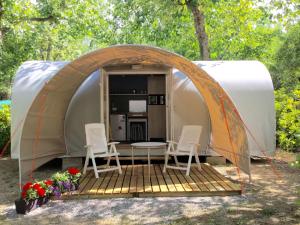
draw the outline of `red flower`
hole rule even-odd
[[[51,180],[47,180],[43,182],[48,186],[51,186],[53,183],[53,181]]]
[[[22,189],[23,189],[24,193],[25,192],[29,189],[31,188],[32,184],[33,183],[29,182],[25,184]]]
[[[43,188],[39,188],[38,190],[37,188],[37,192],[39,196],[40,197],[44,197],[46,192]]]
[[[68,171],[71,175],[75,175],[81,171],[76,168],[72,167],[68,169]]]
[[[22,198],[25,199],[27,194],[26,191],[23,191],[22,194]]]
[[[37,183],[33,185],[33,188],[37,190],[41,188],[40,184]]]

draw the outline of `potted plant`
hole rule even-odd
[[[66,171],[66,172],[68,176],[70,181],[71,181],[71,191],[78,190],[79,186],[79,182],[81,175],[80,170],[76,168],[72,167],[70,168]]]
[[[56,193],[52,193],[57,197],[59,197],[59,191],[62,193],[78,190],[79,184],[79,180],[81,176],[80,170],[76,168],[72,167],[67,170],[68,171],[62,172],[58,172],[53,175],[51,179],[53,180],[54,184],[53,191]]]
[[[15,204],[17,213],[21,214],[25,214],[44,204],[48,202],[49,198],[50,190],[51,189],[47,187],[49,186],[43,182],[33,182],[35,183],[27,182],[22,188],[22,193],[20,198],[15,201]]]
[[[48,202],[50,197],[53,193],[53,181],[50,179],[46,180],[45,180],[41,182],[38,182],[43,189],[44,189],[46,193],[45,194],[45,198],[39,200],[41,201],[40,203],[41,205],[46,203]]]
[[[59,192],[62,193],[66,193],[64,192],[70,191],[71,187],[71,182],[69,178],[69,175],[65,172],[58,172],[53,175],[52,175],[51,179],[53,180],[54,191],[57,193],[56,197],[59,197]]]

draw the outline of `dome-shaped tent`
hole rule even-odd
[[[26,62],[21,66],[16,75],[12,92],[12,158],[19,158],[21,171],[29,173],[33,162],[38,166],[58,156],[66,154],[75,155],[85,155],[83,148],[85,141],[83,125],[88,122],[99,122],[100,98],[100,88],[98,84],[101,76],[100,68],[107,65],[128,64],[153,64],[166,65],[173,70],[172,88],[173,96],[173,117],[172,121],[175,140],[183,124],[202,124],[204,132],[201,140],[202,152],[207,150],[208,143],[218,153],[224,156],[249,174],[249,157],[248,150],[253,155],[262,156],[261,151],[249,136],[245,139],[246,132],[243,123],[239,118],[239,114],[255,137],[260,146],[269,152],[273,152],[275,148],[275,120],[273,88],[269,73],[261,63],[254,61],[211,62],[198,62],[190,63],[185,59],[160,49],[142,46],[116,46],[91,53],[70,63],[62,62]]]

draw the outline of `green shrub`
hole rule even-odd
[[[292,168],[296,168],[300,169],[300,155],[299,153],[296,157],[296,160],[295,161],[290,163],[290,165]]]
[[[293,151],[300,146],[300,87],[299,85],[292,91],[287,93],[286,89],[282,88],[276,91],[275,92],[275,104],[276,112],[277,130],[276,135],[277,133],[277,142],[280,148],[289,151]]]
[[[0,153],[1,153],[3,148],[8,141],[9,141],[10,137],[10,120],[11,122],[10,115],[10,107],[7,105],[3,105],[1,109],[0,110]]]

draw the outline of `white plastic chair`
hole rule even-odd
[[[119,142],[115,142],[107,143],[105,132],[105,127],[103,123],[92,123],[90,124],[86,124],[85,127],[86,137],[86,141],[87,145],[85,146],[87,149],[87,153],[83,171],[83,174],[85,174],[87,169],[88,170],[93,169],[95,174],[95,178],[99,178],[98,173],[103,172],[105,172],[115,170],[119,170],[119,174],[122,174],[122,172],[118,156],[119,154],[116,149],[115,145],[120,143]],[[101,169],[97,169],[101,167],[102,166],[96,166],[95,158],[98,157],[108,158],[107,164],[107,168]],[[109,167],[111,157],[115,157],[116,159],[117,166]],[[93,166],[88,168],[88,164],[90,158],[92,161]]]
[[[187,126],[183,126],[180,138],[178,143],[173,141],[166,141],[169,143],[168,148],[165,154],[165,163],[163,171],[165,173],[167,168],[183,170],[186,170],[186,176],[189,176],[192,158],[194,156],[199,169],[201,169],[201,167],[198,155],[198,149],[202,128],[201,126],[191,125],[185,125]],[[178,162],[177,157],[178,156],[189,156],[188,161],[188,163],[182,163]],[[176,166],[172,166],[168,165],[168,161],[169,155],[174,156]]]

